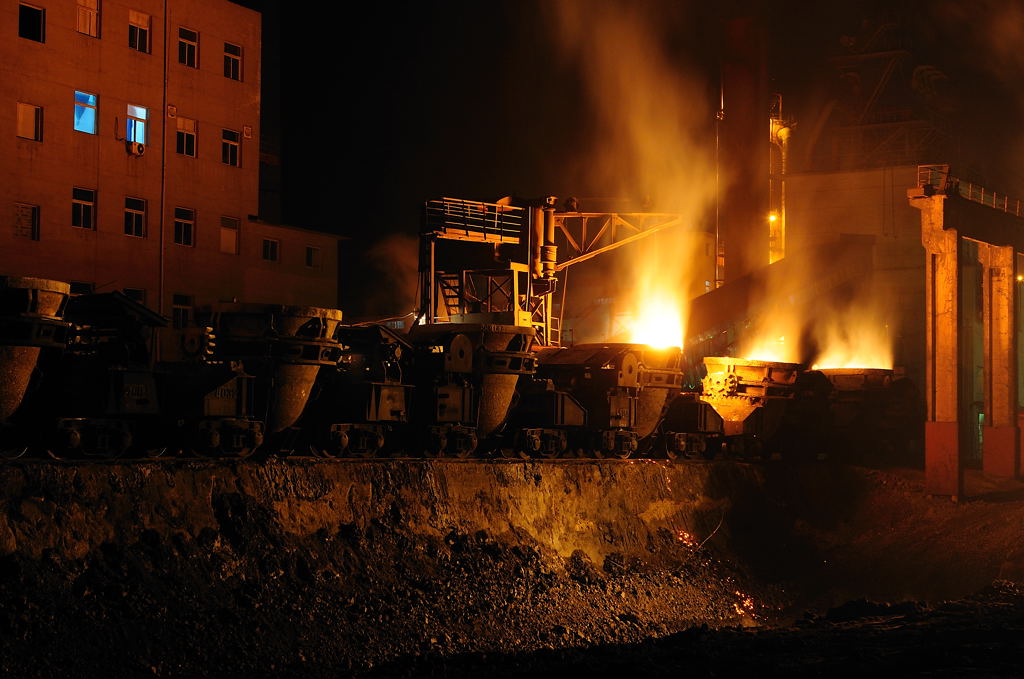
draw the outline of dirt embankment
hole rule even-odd
[[[637,642],[699,625],[755,625],[855,598],[926,599],[962,596],[1000,577],[1019,580],[1024,572],[1024,497],[1015,486],[988,489],[979,501],[958,505],[922,495],[918,475],[814,466],[646,462],[483,463],[374,461],[362,463],[273,461],[264,463],[10,464],[0,468],[5,500],[0,513],[0,657],[8,674],[51,677],[73,669],[80,676],[339,676],[418,655],[442,656]]]

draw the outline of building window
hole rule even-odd
[[[306,246],[305,251],[305,266],[312,268],[321,268],[321,252],[320,248],[310,246]]]
[[[237,255],[239,252],[239,243],[240,221],[238,218],[228,217],[222,216],[220,222],[220,252],[226,254]]]
[[[97,110],[98,100],[97,95],[75,90],[74,125],[75,130],[91,134],[96,134],[97,128]]]
[[[197,59],[198,43],[199,39],[198,32],[188,29],[179,27],[178,52],[178,59],[179,63],[193,68],[197,68],[198,58]]]
[[[188,208],[183,208],[177,207],[174,212],[174,243],[187,246],[194,246],[194,238],[195,210]]]
[[[133,301],[145,305],[146,293],[145,289],[128,288],[124,288],[123,291],[124,295]]]
[[[98,0],[77,0],[77,32],[94,37],[99,37],[99,13]]]
[[[126,196],[124,210],[124,231],[125,235],[140,237],[145,237],[146,207],[146,200]]]
[[[22,3],[19,3],[19,36],[28,39],[42,43],[45,42],[45,9]]]
[[[230,79],[238,81],[241,79],[241,47],[237,45],[225,42],[224,45],[224,76]]]
[[[150,42],[149,37],[151,20],[149,15],[133,10],[129,10],[129,21],[128,44],[130,48],[145,53],[150,53]]]
[[[134,105],[128,104],[127,109],[126,136],[126,141],[145,144],[146,140],[146,122],[148,113],[146,108]]]
[[[192,157],[196,157],[196,121],[187,118],[177,117],[176,148],[177,153]]]
[[[191,320],[193,304],[193,297],[190,295],[178,294],[176,293],[172,295],[172,323],[173,327],[179,329],[187,327]]]
[[[222,129],[222,163],[236,167],[240,165],[240,141],[239,132],[230,130]]]
[[[19,102],[17,105],[17,136],[27,139],[38,141],[42,141],[42,108],[34,105]]]
[[[73,190],[72,213],[72,226],[87,229],[96,229],[96,190],[74,187]]]
[[[15,236],[38,241],[40,237],[40,209],[38,205],[19,203],[15,203],[15,222],[14,226]]]
[[[95,286],[92,282],[69,281],[70,293],[72,295],[84,295],[91,294],[95,291]]]
[[[264,239],[262,243],[262,259],[268,261],[276,262],[279,261],[279,241],[274,239]]]

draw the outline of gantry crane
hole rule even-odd
[[[563,210],[556,209],[557,198],[551,196],[536,200],[518,202],[508,198],[492,203],[450,198],[426,201],[420,252],[420,303],[417,324],[456,323],[481,323],[533,327],[539,346],[561,346],[561,317],[554,313],[554,293],[559,289],[558,271],[684,222],[679,214],[640,212],[618,213],[579,212],[571,198]],[[574,256],[564,261],[557,262],[559,240]]]

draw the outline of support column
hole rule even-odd
[[[925,489],[928,493],[959,498],[963,493],[963,476],[958,427],[960,370],[958,353],[959,299],[958,234],[955,229],[944,229],[945,194],[926,190],[930,186],[908,190],[910,205],[922,211],[922,241],[926,256],[926,386],[927,415],[925,425]]]
[[[979,260],[983,268],[984,304],[983,324],[984,328],[984,389],[985,425],[983,429],[983,472],[997,476],[1016,477],[1019,471],[1019,430],[1017,420],[1017,368],[1016,315],[1016,258],[1013,246],[1000,247],[981,243],[978,247]]]

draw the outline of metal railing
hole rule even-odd
[[[425,205],[424,227],[426,232],[433,232],[443,238],[484,242],[519,243],[528,219],[526,208],[453,198],[443,198],[427,201]]]
[[[1020,199],[1012,199],[1007,195],[988,190],[984,187],[970,182],[966,182],[949,174],[949,165],[919,165],[918,170],[918,187],[930,186],[948,195],[955,193],[966,199],[1021,217],[1024,207]]]

